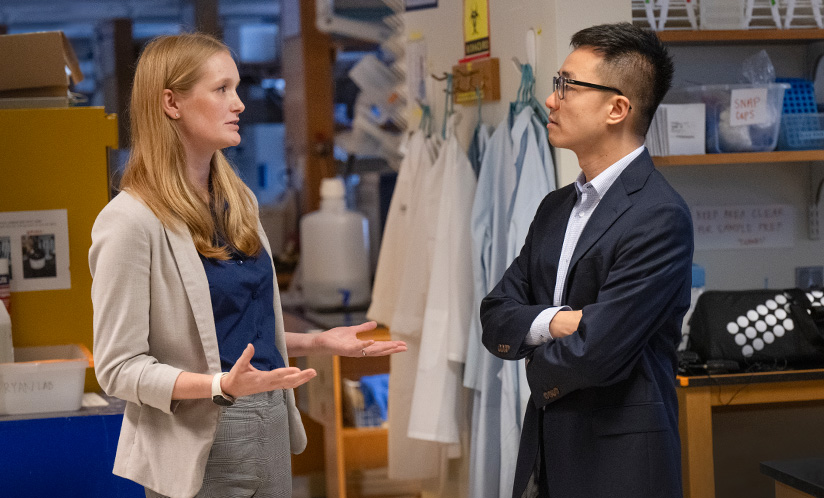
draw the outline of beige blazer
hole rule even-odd
[[[94,310],[94,342],[95,374],[105,393],[127,401],[113,472],[169,497],[193,497],[201,487],[207,459],[216,431],[219,409],[210,399],[172,401],[172,388],[181,371],[210,374],[220,372],[220,361],[208,282],[204,268],[188,231],[176,231],[165,228],[147,206],[126,192],[121,192],[99,214],[93,227],[89,262],[93,278],[92,295]],[[291,452],[300,454],[306,446],[306,437],[292,390],[288,390],[288,404]],[[276,312],[276,341],[278,349],[288,363],[278,287],[275,279],[273,305]],[[262,227],[258,224],[262,244],[272,254]]]

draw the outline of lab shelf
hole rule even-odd
[[[307,414],[323,426],[325,451],[326,494],[327,498],[347,498],[347,473],[358,470],[381,468],[387,466],[387,449],[388,433],[385,428],[369,428],[346,427],[343,423],[343,406],[342,383],[344,378],[355,380],[363,376],[389,372],[390,361],[388,356],[378,357],[370,357],[308,356],[307,367],[314,368],[319,375],[308,384],[308,399]],[[361,339],[390,340],[390,334],[386,328],[380,327],[372,331],[360,334]]]
[[[752,30],[666,30],[657,32],[659,39],[663,42],[670,44],[695,44],[727,42],[756,43],[781,43],[810,42],[824,40],[824,29],[789,29],[785,30],[771,29],[754,29]]]
[[[783,151],[709,154],[693,155],[656,156],[652,159],[657,167],[691,165],[718,164],[743,164],[824,161],[824,150],[807,150],[805,151]]]

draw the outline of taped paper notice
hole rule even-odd
[[[741,88],[741,89],[731,89],[730,122],[730,126],[758,125],[770,123],[767,96],[768,88]]]

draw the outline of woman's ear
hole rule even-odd
[[[180,110],[174,93],[169,89],[164,89],[163,94],[163,108],[166,115],[170,118],[174,120],[180,118]]]
[[[625,120],[629,114],[632,108],[628,98],[622,95],[615,95],[612,100],[610,110],[608,117],[608,124],[617,124]]]

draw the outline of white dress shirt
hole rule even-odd
[[[590,181],[585,183],[586,178],[582,170],[574,183],[577,195],[577,199],[570,216],[566,230],[562,250],[559,261],[553,300],[553,307],[549,307],[538,315],[532,323],[525,341],[527,345],[536,346],[552,340],[549,331],[549,324],[559,310],[572,311],[569,306],[562,305],[562,298],[570,262],[579,238],[592,214],[607,191],[628,165],[642,153],[644,149],[642,145],[610,166]]]

